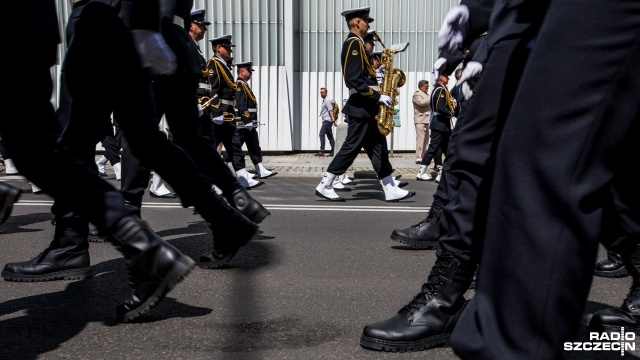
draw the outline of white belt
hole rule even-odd
[[[351,88],[350,90],[349,88],[349,94],[351,95],[359,93],[356,89]],[[379,87],[377,86],[369,86],[370,90],[371,89],[379,92]]]
[[[227,105],[233,105],[231,106],[235,105],[234,101],[222,99],[220,99],[220,103]]]
[[[173,23],[179,26],[184,28],[184,19],[179,16],[175,15],[173,17]]]
[[[199,86],[197,86],[201,89],[210,90],[211,88],[209,84],[203,83],[199,83]]]
[[[248,112],[253,113],[257,113],[257,108],[251,108],[247,109]],[[235,111],[240,111],[236,108],[234,108]]]

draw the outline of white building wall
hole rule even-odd
[[[233,34],[235,62],[252,61],[256,70],[250,83],[258,99],[258,117],[262,124],[259,128],[262,151],[315,151],[319,149],[320,105],[319,88],[325,86],[330,96],[341,104],[349,96],[341,75],[340,55],[342,43],[349,31],[340,12],[344,9],[366,6],[371,6],[371,16],[376,20],[371,24],[386,45],[403,42],[410,42],[408,49],[394,58],[394,66],[403,70],[407,77],[406,84],[400,88],[399,103],[401,126],[388,136],[389,145],[393,136],[393,150],[410,151],[415,149],[415,135],[411,97],[420,79],[432,80],[430,70],[437,57],[437,34],[442,20],[450,8],[458,4],[459,0],[194,0],[194,8],[206,8],[208,20],[212,22],[207,35],[199,44],[207,59],[213,55],[208,39],[227,34]],[[61,23],[64,27],[70,11],[67,1],[59,0],[59,14]],[[60,46],[62,59],[66,44]],[[58,78],[58,66],[53,75]],[[52,99],[57,102],[57,92]],[[383,49],[378,43],[377,50]]]

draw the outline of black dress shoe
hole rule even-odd
[[[100,232],[97,228],[93,227],[89,229],[88,236],[88,241],[91,242],[100,243],[104,243],[108,241],[108,235]]]
[[[21,189],[13,186],[5,182],[0,182],[0,225],[4,223],[10,216],[13,208],[14,203],[18,201],[21,195],[22,191]]]
[[[231,196],[227,198],[231,206],[238,210],[250,220],[256,224],[261,223],[271,213],[263,205],[252,197],[247,191],[241,186],[235,190]]]
[[[398,185],[398,187],[402,188],[408,185],[410,183],[403,181],[401,181]]]
[[[467,303],[464,296],[473,275],[472,265],[459,262],[451,254],[444,251],[439,251],[434,265],[428,277],[427,283],[423,284],[421,291],[393,317],[368,325],[364,328],[360,341],[361,346],[372,350],[396,352],[419,351],[447,344],[454,328]]]
[[[102,177],[108,177],[107,173],[105,172],[99,172],[99,176]]]
[[[89,245],[86,240],[88,229],[88,223],[79,217],[63,218],[57,217],[55,221],[56,226],[53,240],[45,250],[31,260],[6,264],[1,274],[2,277],[9,281],[26,282],[35,282],[59,280],[79,280],[89,278],[93,275],[90,265]]]
[[[629,274],[623,263],[621,256],[619,253],[612,251],[608,251],[607,254],[608,255],[607,259],[601,261],[596,264],[594,270],[594,275],[601,277],[610,277],[608,278],[625,277],[629,275]]]
[[[324,152],[320,151],[317,153],[313,155],[319,157],[323,157],[325,156]]]
[[[126,216],[114,226],[115,230],[111,235],[119,249],[123,253],[131,260],[129,266],[129,282],[132,288],[131,296],[118,306],[116,310],[117,320],[121,322],[128,322],[146,313],[156,306],[165,296],[172,289],[190,273],[195,264],[191,259],[163,240],[148,227],[147,223],[136,216]]]
[[[177,194],[173,193],[169,193],[162,195],[158,195],[152,192],[150,192],[150,196],[156,198],[177,198],[178,196]]]
[[[334,155],[334,153],[333,152],[329,152],[331,153],[325,155],[328,157],[333,157]]]
[[[247,244],[253,237],[259,229],[258,225],[252,222],[240,213],[237,212],[224,222],[227,225],[223,228],[219,226],[211,228],[214,236],[214,245],[213,250],[204,254],[200,258],[199,267],[203,269],[214,269],[225,268],[241,248]]]

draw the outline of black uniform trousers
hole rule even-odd
[[[229,122],[225,121],[222,125],[214,124],[215,148],[221,143],[224,145],[225,149],[235,171],[243,169],[246,167],[244,150],[243,152],[240,136],[234,122]]]
[[[460,260],[466,262],[478,262],[482,242],[477,240],[483,232],[486,221],[486,210],[492,173],[494,142],[504,123],[529,52],[527,45],[529,38],[519,39],[515,38],[500,42],[492,51],[491,56],[484,66],[482,80],[475,86],[473,97],[465,103],[451,136],[451,143],[448,148],[442,177],[436,195],[444,200],[449,199],[440,218],[440,233],[439,242],[444,249],[450,252]],[[447,187],[446,193],[439,189]]]
[[[170,75],[157,76],[153,81],[154,96],[157,109],[156,130],[163,113],[165,115],[173,138],[173,142],[183,148],[206,176],[209,184],[215,184],[226,193],[230,193],[235,182],[237,181],[221,158],[211,137],[211,130],[198,115],[197,101],[198,75],[184,72],[177,72]],[[145,161],[141,161],[134,156],[126,145],[123,154],[123,180],[122,189],[128,202],[136,206],[140,206],[144,192],[149,184],[150,171],[155,168]],[[178,167],[179,164],[169,163],[169,167]],[[158,172],[172,187],[172,183]],[[162,158],[161,153],[155,156]]]
[[[423,157],[421,164],[422,165],[428,166],[433,158],[435,165],[442,164],[441,157],[444,153],[446,158],[447,154],[447,150],[449,143],[451,135],[451,131],[447,132],[431,129],[430,135],[430,139],[428,148]],[[440,156],[440,160],[436,159]]]
[[[110,129],[111,131],[103,138],[101,142],[105,150],[105,156],[112,166],[120,162],[121,160],[120,151],[122,147],[122,132],[120,126],[114,123],[114,129]]]
[[[345,173],[352,164],[360,152],[362,148],[364,148],[379,179],[382,179],[392,174],[393,170],[389,160],[389,152],[385,136],[380,133],[374,119],[366,118],[356,118],[350,115],[347,133],[344,143],[327,168],[327,172],[337,175],[341,175]]]
[[[255,127],[249,130],[245,129],[238,129],[239,138],[241,147],[245,143],[249,154],[250,159],[255,166],[263,161],[262,152],[259,141],[259,135]]]
[[[113,227],[122,217],[132,214],[131,210],[126,207],[122,195],[111,185],[99,177],[92,157],[89,163],[85,156],[65,147],[59,146],[58,140],[62,130],[50,101],[53,89],[53,84],[50,70],[57,60],[58,33],[57,18],[54,1],[20,2],[21,12],[27,9],[40,17],[33,20],[39,25],[32,27],[36,30],[45,23],[50,28],[40,29],[41,33],[31,34],[26,30],[26,36],[32,37],[40,36],[39,47],[25,46],[21,38],[7,39],[9,48],[20,49],[23,56],[6,58],[8,68],[21,74],[19,81],[14,82],[4,81],[7,90],[1,101],[4,110],[24,115],[17,121],[0,120],[0,133],[16,164],[25,176],[57,201],[62,200],[71,208],[84,216],[101,229],[106,230]],[[82,134],[90,142],[91,134]],[[51,176],[62,172],[66,176]],[[47,161],[42,161],[42,156],[48,156]],[[93,143],[92,154],[95,153],[95,143]],[[95,91],[84,91],[95,95]],[[92,78],[85,73],[83,77]]]
[[[139,55],[135,49],[130,31],[118,16],[115,9],[99,2],[90,2],[85,5],[77,6],[72,14],[75,19],[73,35],[69,44],[64,66],[67,83],[72,99],[70,122],[63,137],[75,140],[74,147],[83,153],[83,160],[90,163],[95,173],[96,169],[94,161],[95,145],[104,134],[104,129],[112,126],[110,119],[111,112],[122,129],[129,148],[146,164],[158,172],[179,195],[185,207],[202,204],[212,187],[207,179],[184,150],[167,140],[166,135],[158,130],[149,76],[141,67]],[[95,72],[95,58],[110,64],[100,69],[102,81],[95,87],[95,78],[89,75]],[[114,222],[108,212],[101,222],[90,221],[100,228],[100,224]]]
[[[605,5],[595,0],[552,1],[531,54],[498,145],[481,260],[481,272],[477,291],[457,324],[451,339],[454,351],[464,359],[558,359],[563,357],[563,342],[573,341],[579,326],[590,287],[599,241],[606,239],[622,225],[636,243],[640,233],[640,193],[630,169],[640,153],[639,107],[635,95],[640,87],[640,4],[632,0],[621,0]],[[618,219],[612,222],[611,209],[618,211]]]

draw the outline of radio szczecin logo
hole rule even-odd
[[[624,327],[622,327],[620,332],[603,333],[593,332],[589,332],[589,341],[581,342],[564,342],[564,351],[620,351],[621,356],[624,356],[625,351],[635,351],[635,346],[636,334],[633,332],[625,332]]]

